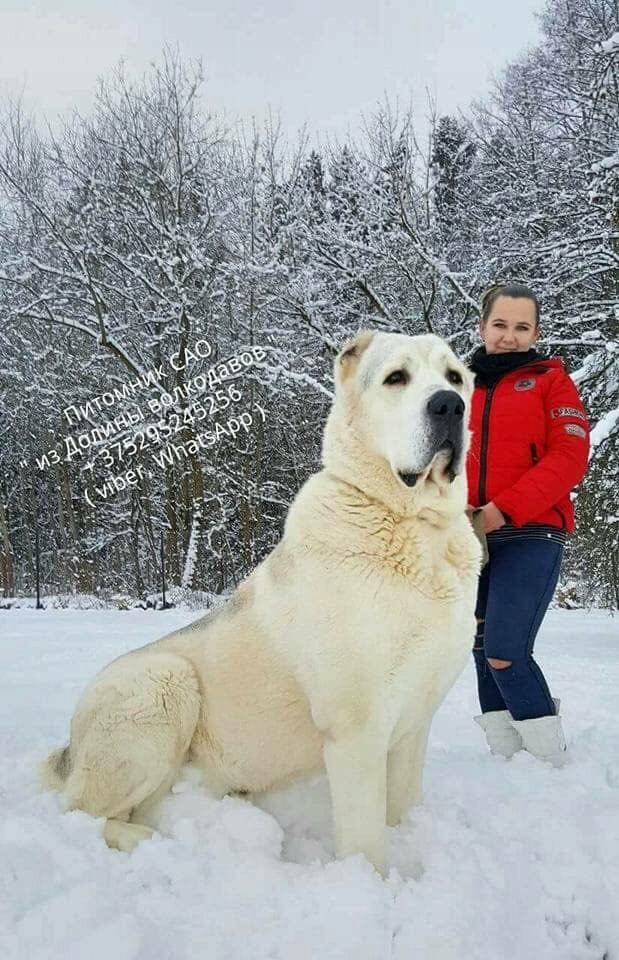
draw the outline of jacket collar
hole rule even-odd
[[[516,370],[520,370],[530,366],[540,368],[539,372],[544,372],[550,367],[561,366],[561,360],[557,358],[547,358],[540,355],[534,348],[524,352],[516,352],[497,354],[488,354],[484,347],[480,347],[474,353],[470,363],[470,368],[475,374],[475,385],[488,387],[492,386],[504,376]]]

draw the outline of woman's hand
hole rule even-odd
[[[484,522],[484,532],[488,533],[500,528],[506,523],[505,517],[492,501],[483,506],[481,510]]]

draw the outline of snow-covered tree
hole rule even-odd
[[[419,143],[412,111],[400,113],[387,103],[378,107],[359,140],[310,151],[303,136],[290,148],[276,121],[232,134],[203,110],[199,69],[187,68],[170,52],[142,81],[130,83],[120,70],[101,84],[93,112],[72,118],[58,136],[40,135],[15,104],[4,116],[0,140],[0,359],[0,569],[4,591],[33,589],[32,530],[39,525],[44,582],[48,588],[149,590],[158,586],[160,532],[164,531],[167,574],[173,583],[221,590],[237,582],[277,540],[289,501],[319,460],[320,430],[332,392],[331,363],[338,346],[360,327],[443,334],[466,359],[475,344],[480,292],[497,279],[525,279],[542,301],[543,347],[564,356],[584,396],[595,430],[590,474],[578,496],[579,534],[570,544],[565,572],[580,581],[580,596],[617,604],[617,353],[619,302],[617,12],[614,0],[548,0],[541,22],[541,43],[505,68],[489,95],[459,118],[432,115],[428,143]],[[215,364],[255,346],[265,354],[234,381],[240,396],[230,412],[252,411],[251,431],[219,436],[211,448],[164,461],[129,488],[89,509],[84,496],[92,484],[129,468],[152,467],[152,449],[131,451],[136,435],[163,417],[145,408],[145,419],[118,431],[128,450],[112,472],[102,443],[94,444],[88,456],[61,459],[38,471],[35,460],[81,430],[98,428],[108,413],[85,405],[158,369],[148,397],[173,393],[174,405],[162,414],[168,424],[193,406],[185,387]],[[82,406],[89,414],[69,429],[63,409]],[[189,353],[198,338],[209,342],[213,352],[207,360]],[[176,438],[188,443],[201,428],[189,419]],[[176,368],[168,363],[171,355],[188,359]]]

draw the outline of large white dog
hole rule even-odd
[[[42,767],[44,785],[65,791],[68,807],[106,818],[104,835],[108,845],[128,850],[153,832],[140,822],[149,807],[169,790],[183,762],[189,759],[202,768],[207,785],[217,793],[266,791],[326,767],[331,792],[337,855],[362,852],[380,871],[385,869],[386,824],[396,825],[411,805],[420,801],[425,748],[432,716],[465,664],[472,645],[480,547],[465,514],[466,494],[463,463],[468,443],[467,419],[473,377],[442,340],[432,335],[414,337],[364,331],[347,343],[335,362],[336,397],[325,428],[322,469],[305,483],[290,508],[282,541],[237,590],[224,608],[109,664],[86,689],[72,718],[70,745],[53,753]]]

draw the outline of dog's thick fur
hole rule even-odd
[[[218,793],[268,791],[326,767],[332,798],[337,855],[361,852],[381,871],[385,866],[386,823],[394,825],[420,797],[426,741],[433,714],[466,662],[475,630],[474,605],[481,550],[465,515],[466,491],[462,462],[468,442],[466,423],[473,379],[443,341],[432,335],[417,337],[364,331],[345,346],[335,363],[336,398],[324,432],[323,469],[305,483],[290,508],[281,542],[236,591],[224,608],[110,663],[85,690],[72,719],[70,745],[52,754],[42,766],[43,784],[64,791],[68,807],[106,818],[105,840],[125,851],[152,832],[140,822],[148,807],[169,790],[183,762],[190,759],[202,769],[207,785]],[[429,398],[444,390],[460,393],[465,407],[462,429],[464,445],[450,475],[445,452],[427,413]]]

